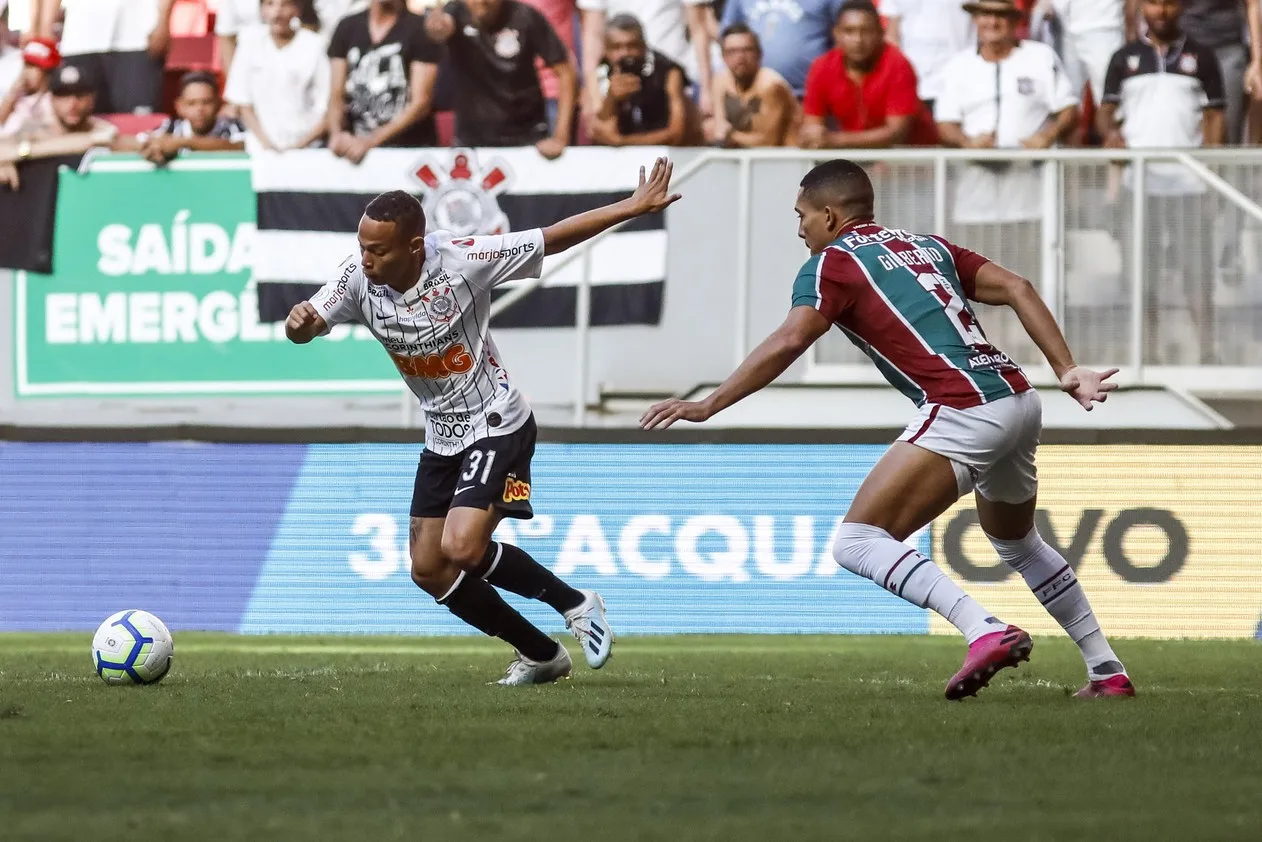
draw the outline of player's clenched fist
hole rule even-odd
[[[319,331],[322,320],[319,314],[309,301],[302,301],[292,308],[286,322],[286,335],[292,341],[299,344],[311,341]]]

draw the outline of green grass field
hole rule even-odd
[[[176,668],[163,684],[149,688],[108,688],[91,672],[88,635],[0,635],[0,840],[225,840],[631,840],[978,839],[1257,839],[1262,837],[1262,650],[1256,643],[1119,642],[1142,696],[1132,702],[1074,700],[1083,672],[1075,648],[1063,640],[1039,639],[1032,663],[1004,674],[979,698],[950,704],[940,694],[963,652],[955,639],[820,637],[632,638],[620,642],[615,659],[600,673],[577,667],[574,679],[553,686],[516,689],[488,686],[508,662],[504,647],[475,639],[355,638],[253,638],[187,633],[177,635]]]

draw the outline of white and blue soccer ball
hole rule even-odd
[[[173,656],[173,638],[164,623],[155,616],[140,610],[125,610],[112,615],[103,622],[95,633],[92,644],[94,666],[97,673],[108,685],[154,684],[162,680],[170,670]]]

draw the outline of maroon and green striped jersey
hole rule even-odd
[[[1031,385],[1018,365],[988,341],[969,303],[974,297],[976,272],[989,261],[983,256],[951,244],[940,236],[915,234],[869,222],[845,228],[834,242],[805,262],[794,283],[792,305],[813,307],[840,328],[875,364],[889,382],[919,405],[934,403],[965,409],[1029,390]]]

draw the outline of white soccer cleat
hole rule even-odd
[[[592,669],[599,669],[610,659],[615,638],[614,633],[607,620],[603,598],[594,591],[581,590],[585,597],[584,602],[564,615],[567,627],[579,642],[586,660]]]
[[[549,661],[539,662],[527,658],[518,652],[517,657],[507,668],[505,676],[495,683],[506,686],[518,686],[554,683],[560,679],[569,677],[572,667],[572,661],[566,649],[558,644],[558,655]]]

